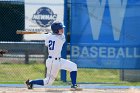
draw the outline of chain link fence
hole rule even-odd
[[[7,49],[8,51],[9,52],[0,57],[0,83],[22,83],[29,78],[34,79],[39,78],[43,78],[45,77],[46,69],[45,65],[45,61],[47,54],[46,47],[45,47],[43,42],[6,42],[8,41],[4,42],[2,42],[4,41],[0,42],[0,49]],[[35,48],[32,48],[33,47]]]
[[[0,15],[1,13],[0,18],[0,41],[21,41],[23,37],[22,35],[17,35],[16,32],[17,29],[24,29],[24,3],[22,2],[15,1],[17,2],[11,1],[0,1]]]
[[[8,51],[8,53],[3,55],[3,57],[0,57],[0,83],[22,83],[29,78],[35,79],[38,78],[44,78],[45,76],[45,64],[44,66],[45,60],[45,55],[44,55],[46,51],[44,49],[44,43],[40,41],[38,42],[20,42],[23,41],[23,35],[17,35],[16,32],[19,29],[24,29],[24,0],[0,0],[0,49],[7,49]],[[40,49],[41,47],[42,49],[42,50]]]

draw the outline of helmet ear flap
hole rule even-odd
[[[57,33],[58,35],[59,31],[58,29],[56,33]]]
[[[53,33],[58,34],[59,32],[59,30],[57,30]]]
[[[59,29],[60,29],[64,28],[64,24],[63,26],[61,22],[54,22],[51,26],[51,28],[53,32],[54,33],[58,34],[59,33]]]

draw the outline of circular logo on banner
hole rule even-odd
[[[57,16],[57,14],[54,14],[52,10],[50,8],[46,7],[42,7],[38,9],[34,15],[33,14],[32,20],[35,20],[38,25],[42,27],[48,27],[56,20]]]

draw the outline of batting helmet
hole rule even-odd
[[[51,28],[53,32],[54,33],[58,33],[58,30],[63,29],[65,26],[60,22],[54,22],[51,26]]]

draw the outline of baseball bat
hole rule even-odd
[[[48,34],[48,32],[38,32],[28,31],[24,31],[18,30],[17,29],[16,34]]]

